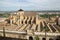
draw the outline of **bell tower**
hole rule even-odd
[[[24,10],[21,9],[17,11],[17,15],[24,15]]]
[[[19,24],[21,24],[23,19],[24,19],[24,10],[21,9],[17,11],[17,16],[19,20]]]

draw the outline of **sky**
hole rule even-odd
[[[37,11],[37,10],[41,11],[39,10],[60,10],[60,0],[0,0],[0,11],[15,11],[20,9],[27,10],[33,10]]]

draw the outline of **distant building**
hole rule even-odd
[[[57,17],[52,17],[49,21],[49,18],[37,18],[40,16],[35,12],[25,12],[25,11],[21,9],[19,10],[14,14],[11,14],[8,19],[9,19],[9,23],[7,24],[10,24],[5,27],[6,37],[10,37],[19,38],[31,40],[35,40],[36,38],[34,37],[38,37],[39,39],[40,40],[54,40],[58,39],[57,36],[60,36],[60,29],[59,25],[56,25],[56,20],[55,22],[56,18]],[[0,32],[3,31],[2,28],[3,30],[2,26]],[[2,33],[4,32],[0,33],[1,35],[2,36],[3,36]],[[8,21],[7,20],[7,22],[8,22]]]

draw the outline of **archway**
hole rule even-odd
[[[29,40],[33,40],[33,37],[31,36],[30,35]]]
[[[60,40],[60,35],[58,36],[57,37],[56,35],[55,40]]]
[[[42,38],[42,40],[46,40],[46,38]]]
[[[60,39],[55,39],[58,40]]]
[[[54,40],[51,38],[49,38],[49,40]]]

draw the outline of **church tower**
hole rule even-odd
[[[19,24],[21,24],[23,19],[24,19],[24,10],[21,9],[17,11],[17,16],[19,20]]]

